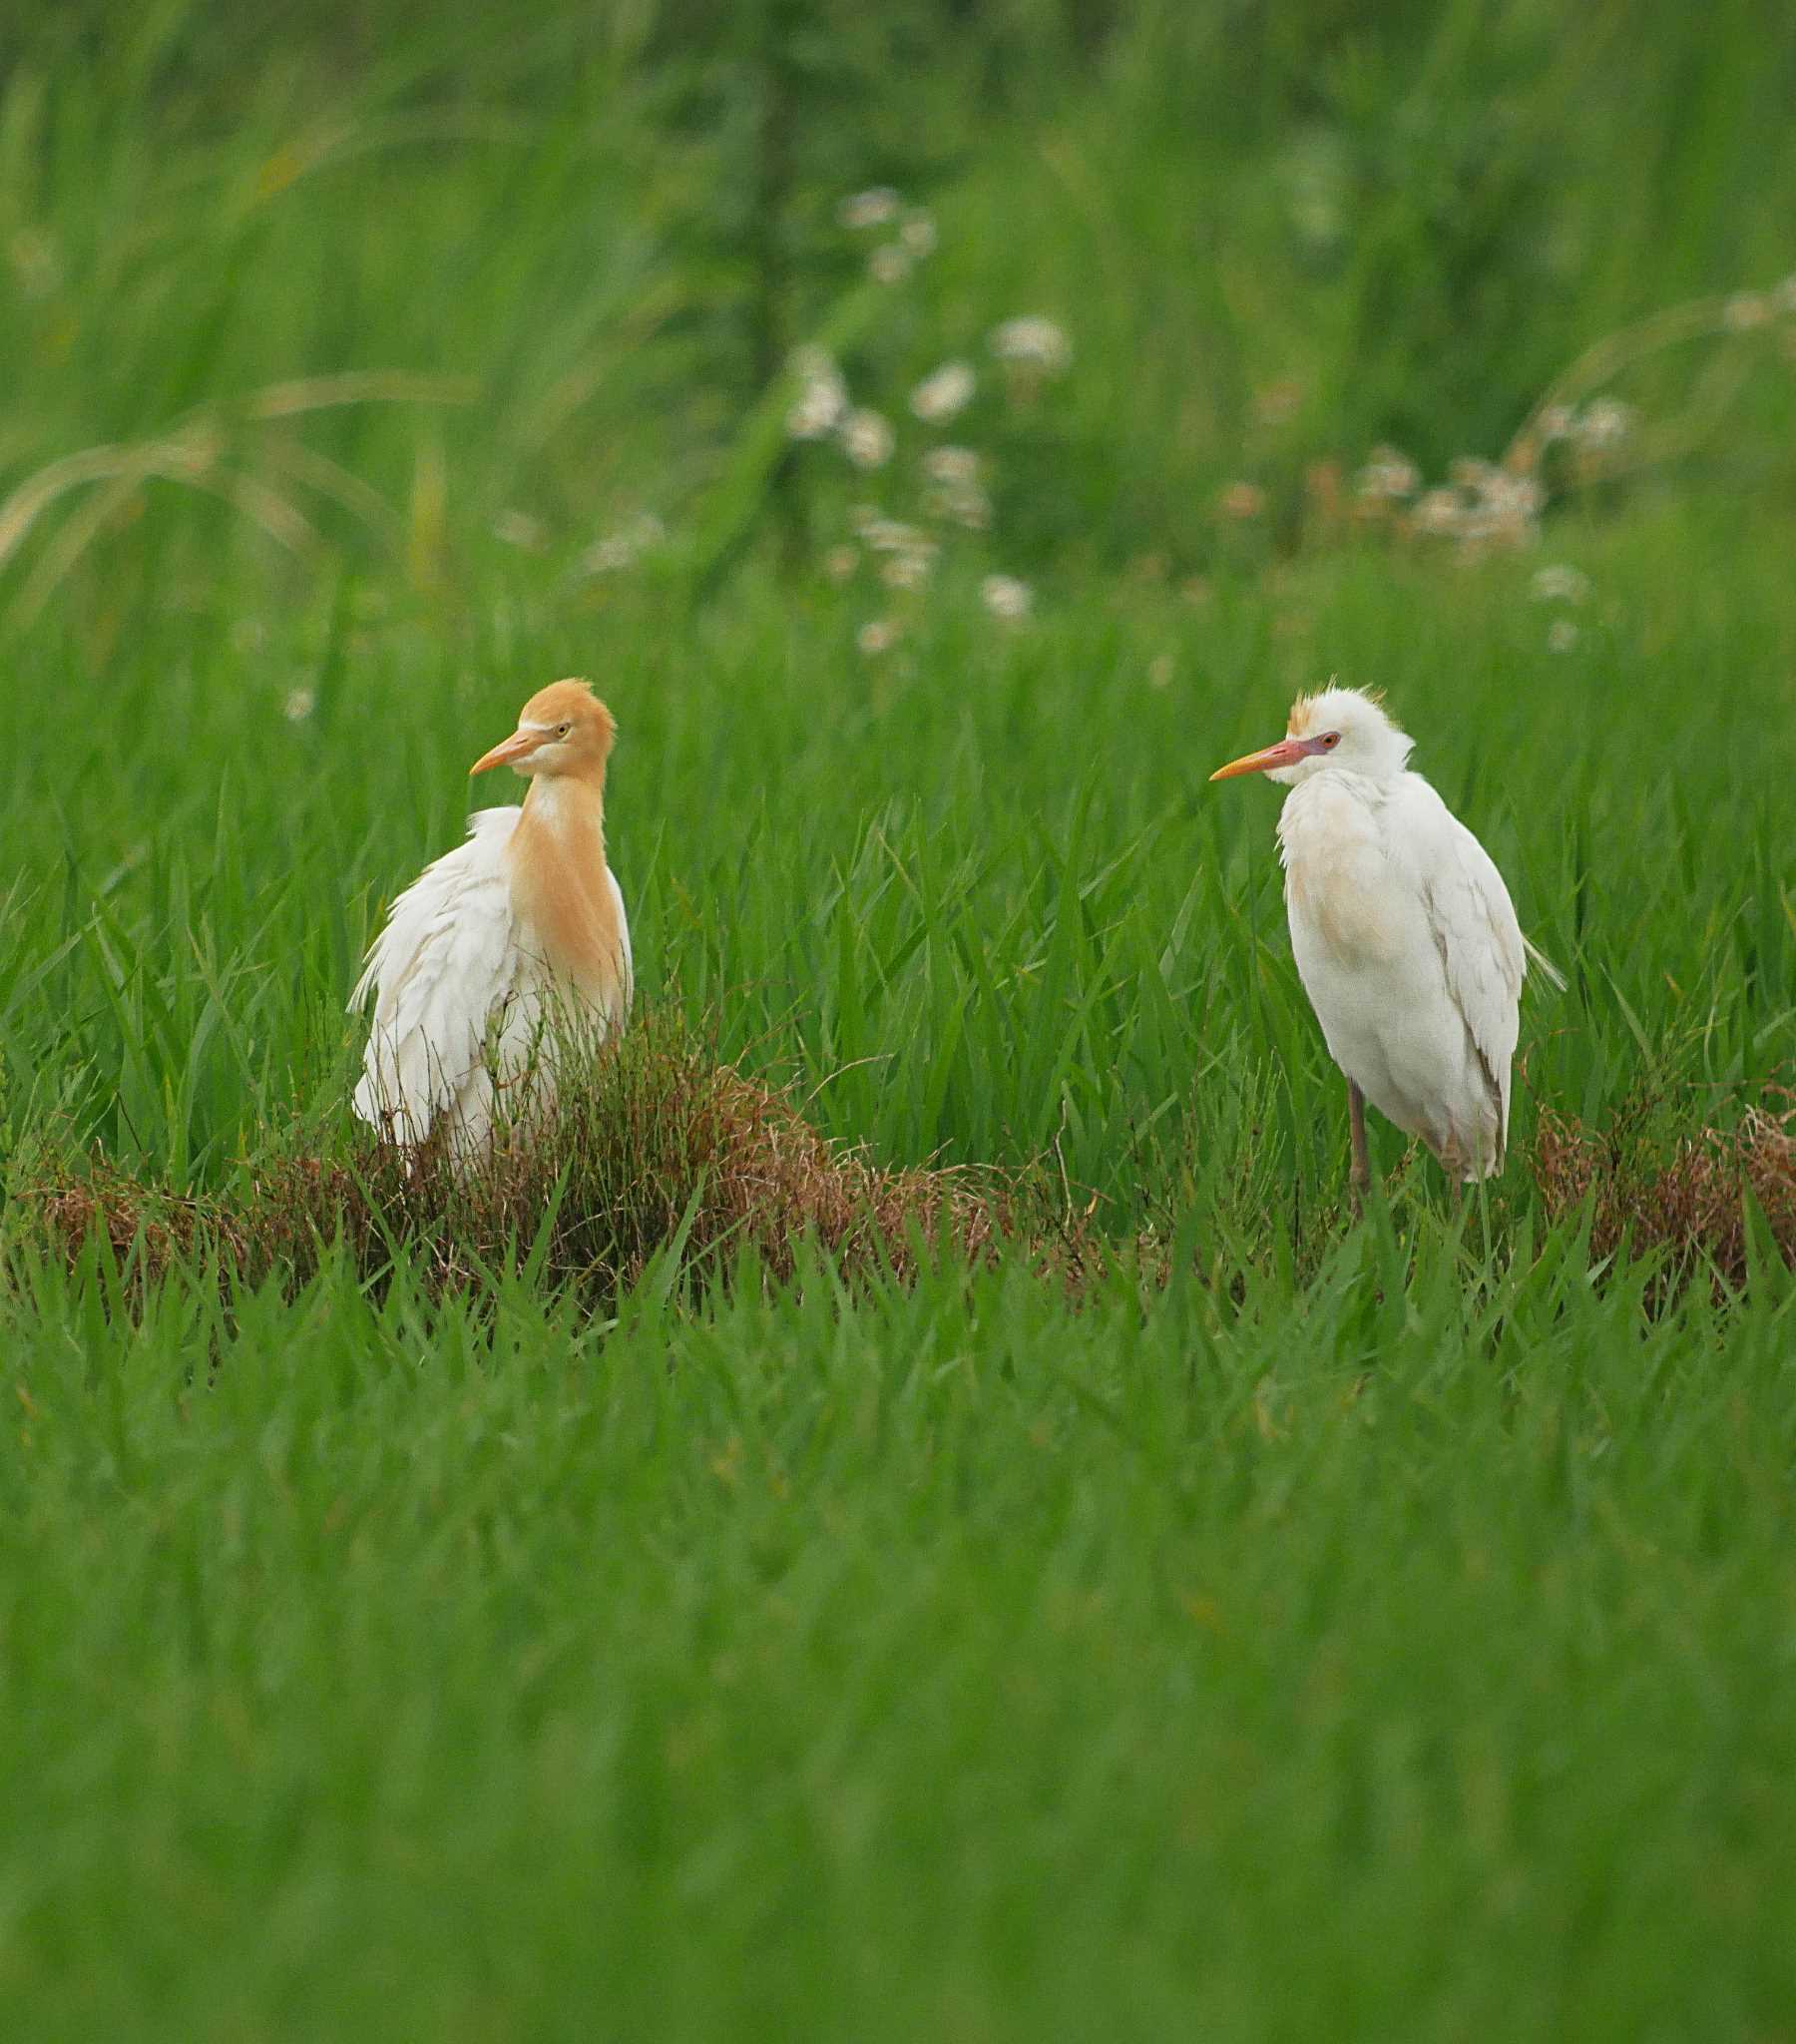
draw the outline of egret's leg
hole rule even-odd
[[[1457,1216],[1461,1205],[1465,1180],[1463,1153],[1457,1138],[1450,1138],[1440,1154],[1448,1190],[1450,1211]]]
[[[1362,1209],[1363,1197],[1371,1182],[1368,1145],[1365,1124],[1365,1103],[1363,1091],[1350,1078],[1348,1084],[1350,1115],[1352,1159],[1350,1174],[1350,1191],[1356,1216]]]

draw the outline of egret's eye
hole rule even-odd
[[[1340,732],[1330,732],[1322,737],[1321,742],[1322,748],[1331,750],[1340,743]]]
[[[570,722],[563,722],[556,728],[556,738],[565,739],[570,733],[572,728]]]

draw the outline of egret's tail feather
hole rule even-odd
[[[1565,992],[1568,985],[1566,975],[1524,934],[1523,941],[1528,957],[1557,992]]]

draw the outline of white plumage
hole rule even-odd
[[[358,1010],[372,992],[378,993],[362,1074],[352,1098],[356,1115],[409,1148],[422,1143],[439,1117],[446,1116],[465,1145],[478,1148],[491,1134],[495,1102],[494,1076],[523,1072],[545,1043],[545,1027],[562,983],[514,910],[506,853],[524,810],[514,806],[483,809],[470,815],[468,840],[432,863],[394,902],[387,923],[371,947],[349,1005]],[[602,1018],[609,1029],[623,1020],[632,992],[632,959],[625,903],[614,873],[604,873],[615,902],[621,943],[621,1002]]]
[[[1368,1178],[1362,1100],[1368,1100],[1398,1127],[1424,1140],[1454,1181],[1484,1179],[1501,1169],[1507,1142],[1520,995],[1530,953],[1503,878],[1482,846],[1407,762],[1412,743],[1373,700],[1357,691],[1333,688],[1294,705],[1285,741],[1222,767],[1213,778],[1257,770],[1291,785],[1278,825],[1294,959],[1331,1054],[1349,1081],[1356,1191]]]
[[[374,1014],[352,1110],[389,1139],[413,1151],[436,1136],[463,1158],[479,1154],[501,1120],[511,1124],[552,1097],[558,1048],[572,1026],[595,1040],[623,1025],[632,994],[633,961],[623,895],[604,855],[602,778],[614,729],[609,714],[580,683],[563,682],[541,692],[526,706],[516,736],[483,758],[474,770],[505,763],[534,777],[524,806],[482,809],[470,816],[467,840],[434,862],[395,900],[350,999],[353,1010],[375,995]]]

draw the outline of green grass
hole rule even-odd
[[[964,432],[994,460],[994,529],[955,536],[890,653],[856,650],[885,596],[817,571],[859,493],[904,510],[902,482],[776,462],[783,394],[753,383],[753,236],[738,218],[743,49],[686,46],[658,13],[492,45],[457,14],[375,59],[320,5],[250,51],[171,5],[123,40],[69,10],[0,64],[0,253],[33,287],[0,302],[20,397],[0,423],[0,500],[71,452],[216,430],[202,479],[289,490],[320,528],[291,560],[236,504],[135,473],[61,499],[0,563],[0,2033],[25,2037],[1783,2037],[1795,1999],[1796,1282],[1754,1214],[1743,1282],[1665,1288],[1655,1259],[1600,1259],[1531,1169],[1540,1114],[1696,1134],[1796,1081],[1796,650],[1787,315],[1690,364],[1726,401],[1693,458],[1554,506],[1539,550],[1474,559],[1351,533],[1299,545],[1302,467],[1396,433],[1421,456],[1496,452],[1557,368],[1626,319],[1791,267],[1789,137],[1767,121],[1789,61],[1743,7],[1696,31],[1516,4],[1485,37],[1464,8],[1338,46],[1327,8],[1253,14],[1237,37],[1181,10],[904,17],[937,57],[912,99],[810,125],[788,202],[790,338],[830,330],[864,394],[899,415],[909,378],[960,352],[988,376]],[[86,1154],[168,1191],[231,1203],[296,1152],[344,1158],[360,1027],[341,1006],[384,902],[461,831],[466,769],[543,680],[588,673],[621,720],[608,814],[645,1001],[883,1165],[1046,1166],[1109,1253],[1076,1298],[1026,1257],[849,1284],[814,1248],[778,1282],[743,1252],[701,1295],[673,1248],[603,1305],[506,1267],[443,1298],[415,1242],[372,1278],[329,1245],[314,1276],[252,1288],[196,1256],[139,1288],[97,1250],[47,1250],[35,1189]],[[1432,1167],[1375,1124],[1390,1199],[1348,1224],[1345,1102],[1289,960],[1266,787],[1204,780],[1326,675],[1385,688],[1428,772],[1492,850],[1569,991],[1528,993],[1511,1170],[1455,1216]],[[928,195],[942,246],[905,293],[870,296],[828,220],[836,195],[889,175]],[[467,379],[462,398],[250,419],[248,392],[368,368]],[[1070,324],[1075,366],[1034,400],[1006,404],[979,348],[994,319],[1041,308]],[[646,509],[669,531],[629,573],[582,571],[583,549]],[[1326,248],[1291,229],[1292,180],[1331,177],[1342,224]],[[979,601],[990,570],[1028,572],[1036,611],[1009,631]],[[1263,521],[1217,521],[1213,491],[1238,476],[1268,489]],[[1543,560],[1588,575],[1581,605],[1533,599]],[[869,59],[846,12],[833,26],[846,95]],[[1684,371],[1658,360],[1621,388],[1648,408]],[[1254,391],[1297,381],[1295,417],[1256,424]],[[331,505],[317,454],[379,495]],[[541,552],[494,534],[508,509],[538,521]]]
[[[6,1459],[6,2006],[32,2035],[1773,2035],[1792,1994],[1789,1459],[1791,1312],[1644,1321],[1634,1282],[1593,1294],[1574,1242],[1482,1287],[1448,1244],[1368,1232],[1300,1295],[1270,1279],[1237,1306],[1183,1278],[1146,1312],[1124,1282],[1071,1316],[1025,1273],[934,1282],[850,1311],[826,1278],[695,1322],[646,1289],[606,1328],[516,1289],[483,1314],[432,1311],[401,1282],[378,1307],[330,1274],[295,1303],[168,1288],[135,1330],[58,1280],[7,1312],[6,1339],[29,1396]]]
[[[1176,1173],[1256,1170],[1312,1199],[1339,1181],[1344,1110],[1288,955],[1266,789],[1207,786],[1209,767],[1279,728],[1289,693],[1327,673],[1387,687],[1427,769],[1508,872],[1527,927],[1573,978],[1569,995],[1529,994],[1518,1140],[1527,1145],[1535,1098],[1594,1120],[1640,1080],[1741,1094],[1786,1061],[1796,997],[1784,784],[1796,762],[1786,703],[1796,624],[1776,570],[1782,537],[1675,515],[1557,536],[1595,584],[1575,648],[1554,655],[1527,558],[1464,568],[1351,554],[1217,587],[1201,607],[1151,593],[1102,605],[1045,592],[1040,618],[1016,636],[995,630],[964,588],[943,591],[913,643],[878,663],[855,654],[850,601],[793,603],[764,583],[671,635],[652,591],[574,626],[494,580],[487,624],[448,628],[340,593],[243,656],[227,618],[152,619],[98,671],[49,631],[16,648],[0,746],[11,766],[0,853],[16,878],[0,1045],[15,1120],[61,1112],[119,1162],[201,1185],[224,1180],[291,1100],[333,1115],[359,1046],[340,1002],[383,901],[460,832],[467,767],[542,676],[590,671],[623,724],[609,803],[614,860],[630,894],[646,999],[683,1003],[728,1054],[794,1079],[823,1126],[891,1161],[1024,1162],[1061,1132],[1067,1169],[1128,1216],[1158,1198],[1191,1201]],[[316,710],[297,724],[281,714],[293,686],[315,688]]]

